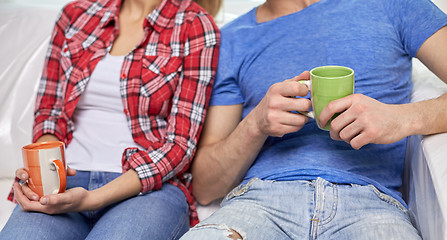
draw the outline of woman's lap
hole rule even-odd
[[[164,184],[161,189],[147,194],[134,197],[108,207],[99,211],[53,215],[33,212],[24,212],[17,206],[0,234],[0,239],[31,239],[73,239],[121,239],[125,238],[136,239],[176,239],[189,229],[189,210],[186,198],[181,190],[170,184]],[[77,177],[70,177],[68,181],[69,188],[74,187],[83,187],[92,190],[102,186],[120,175],[116,173],[98,173],[78,172]]]

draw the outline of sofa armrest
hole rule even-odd
[[[403,194],[411,212],[414,216],[415,223],[422,235],[423,239],[447,239],[447,189],[443,186],[447,179],[447,133],[428,136],[411,136],[408,141],[406,165],[404,172],[404,190]],[[446,92],[447,92],[447,85],[440,80],[432,73],[418,60],[413,60],[413,76],[414,88],[412,98],[413,102],[425,100],[437,97]]]
[[[414,136],[410,137],[408,146],[406,167],[404,175],[406,179],[405,196],[410,211],[414,216],[415,224],[420,231],[424,239],[447,239],[447,189],[443,186],[447,179],[447,133],[428,136]]]

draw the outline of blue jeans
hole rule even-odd
[[[228,194],[221,204],[223,207],[193,228],[180,239],[184,240],[191,239],[195,240],[208,239],[254,239],[258,240],[303,239],[403,239],[407,240],[421,239],[418,232],[411,223],[409,213],[402,204],[395,199],[380,192],[374,186],[344,185],[332,184],[321,178],[313,181],[264,181],[257,179],[253,179],[246,184],[238,187]]]
[[[17,206],[0,234],[0,239],[78,239],[177,239],[189,229],[189,209],[185,195],[180,189],[170,184],[165,183],[161,189],[144,195],[139,195],[97,211],[51,215],[33,212],[24,212]],[[90,190],[98,188],[118,177],[120,173],[92,172],[78,171],[76,175],[67,179],[67,188],[80,187]]]

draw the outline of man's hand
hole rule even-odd
[[[355,149],[359,149],[363,146],[369,143],[382,144],[386,144],[393,143],[409,135],[405,130],[406,116],[408,116],[399,105],[393,105],[385,104],[364,95],[358,94],[354,94],[344,98],[332,101],[321,111],[319,119],[322,125],[325,126],[331,117],[336,113],[342,113],[331,122],[330,135],[332,139],[344,141],[351,145]]]
[[[253,110],[250,117],[254,117],[255,126],[261,134],[268,136],[282,137],[285,134],[298,131],[309,120],[306,116],[291,112],[294,111],[308,111],[311,106],[310,100],[303,98],[295,98],[296,96],[300,96],[304,97],[308,94],[309,90],[306,85],[297,82],[301,80],[308,80],[310,76],[308,70],[296,77],[272,85],[269,89],[264,97],[258,105]]]

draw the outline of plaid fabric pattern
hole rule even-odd
[[[142,194],[161,188],[163,182],[169,182],[179,187],[185,194],[190,204],[192,226],[199,221],[190,189],[191,177],[187,170],[195,150],[202,127],[217,66],[220,32],[210,16],[201,7],[189,0],[164,0],[153,12],[148,15],[144,24],[145,36],[143,41],[130,53],[126,56],[121,71],[120,87],[123,104],[123,112],[126,116],[135,142],[144,147],[147,151],[131,148],[125,150],[122,160],[123,170],[135,169],[143,185]],[[33,128],[33,142],[45,134],[52,134],[69,144],[74,130],[72,116],[80,96],[83,92],[97,63],[110,49],[119,32],[118,19],[120,0],[79,0],[66,5],[60,14],[53,31],[36,100],[35,122]]]

